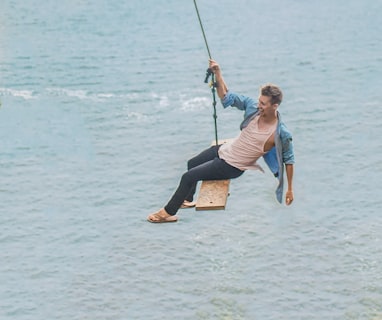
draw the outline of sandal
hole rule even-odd
[[[192,202],[185,200],[184,201],[180,208],[182,209],[187,208],[192,208],[196,206],[196,202],[194,201]]]
[[[162,223],[177,222],[178,218],[174,215],[175,216],[169,215],[163,208],[159,210],[159,211],[148,216],[147,220],[152,223]]]

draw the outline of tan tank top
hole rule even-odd
[[[261,167],[256,163],[259,158],[265,154],[264,149],[265,144],[275,131],[277,126],[277,122],[266,131],[259,131],[258,124],[259,116],[256,116],[241,132],[239,136],[230,142],[228,142],[220,147],[219,152],[219,157],[224,160],[229,164],[241,170],[253,169],[263,171]]]

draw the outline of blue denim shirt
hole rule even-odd
[[[293,149],[292,136],[283,122],[282,122],[280,113],[277,111],[278,122],[275,137],[275,146],[263,156],[264,159],[274,176],[278,178],[279,182],[276,192],[277,200],[282,203],[284,176],[284,164],[294,164],[294,154]],[[254,99],[228,91],[224,98],[221,101],[224,108],[231,106],[244,111],[244,120],[240,126],[241,130],[246,127],[251,120],[259,114],[257,103]]]

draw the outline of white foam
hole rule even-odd
[[[26,100],[28,100],[36,98],[33,91],[31,90],[20,90],[5,88],[0,88],[0,95],[7,96],[20,97]]]
[[[97,94],[97,97],[101,99],[106,99],[115,97],[115,95],[110,93],[101,93]]]
[[[65,96],[78,98],[81,100],[87,99],[88,97],[88,92],[84,90],[79,89],[73,90],[74,89],[56,88],[48,88],[45,90],[49,93],[47,94],[58,96]]]
[[[181,109],[183,110],[190,111],[201,110],[206,108],[206,107],[211,105],[211,101],[205,97],[195,97],[184,101],[182,101],[182,105]]]
[[[132,111],[127,113],[127,118],[132,120],[133,119],[141,121],[144,121],[148,119],[148,116],[142,113],[138,112],[137,112]]]
[[[169,105],[169,100],[167,96],[162,96],[161,98],[160,96],[159,105],[161,107],[168,107]]]

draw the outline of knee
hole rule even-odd
[[[187,169],[189,170],[195,167],[196,165],[197,167],[197,164],[195,160],[195,158],[191,158],[193,159],[188,160],[187,165]]]
[[[181,179],[181,183],[187,185],[192,185],[193,183],[193,178],[191,174],[188,171],[183,174]]]

